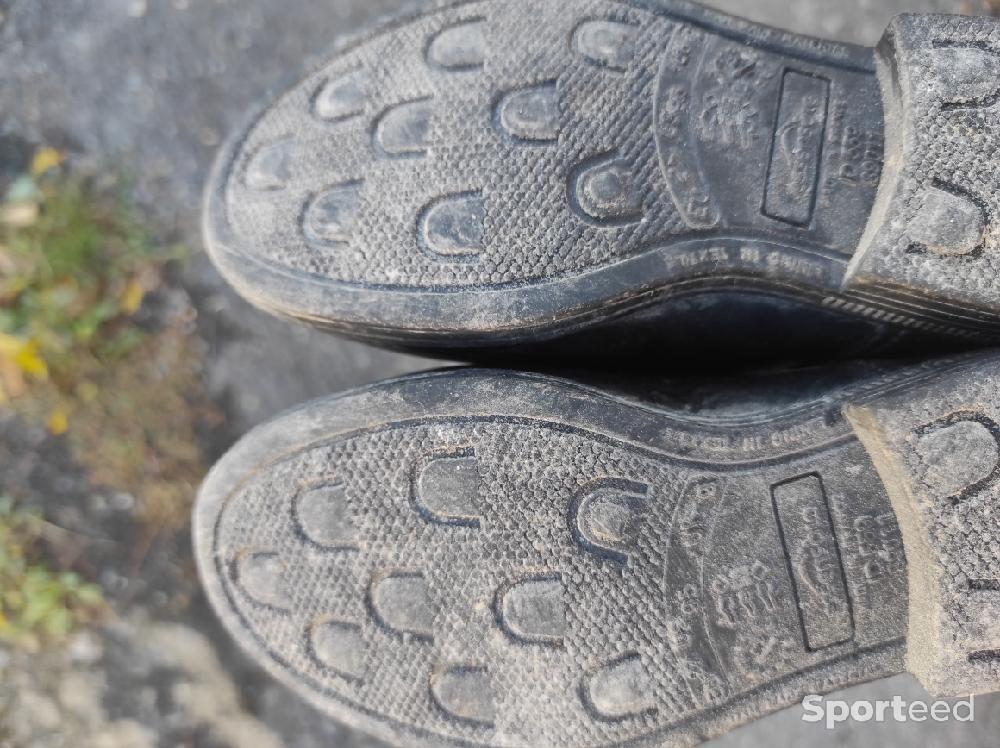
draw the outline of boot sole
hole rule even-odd
[[[895,20],[878,51],[802,37],[745,22],[678,0],[495,0],[462,3],[400,22],[352,42],[264,111],[224,148],[210,181],[205,208],[207,248],[225,276],[251,303],[357,337],[412,347],[496,347],[560,337],[708,293],[762,297],[853,320],[865,330],[917,331],[966,339],[996,338],[1000,322],[997,271],[1000,131],[1000,23],[987,17],[909,16]]]
[[[251,432],[211,472],[196,503],[194,535],[196,555],[207,594],[231,635],[266,669],[330,716],[400,745],[533,746],[691,745],[814,694],[908,670],[936,695],[962,695],[1000,688],[1000,526],[991,511],[1000,497],[1000,357],[929,364],[794,407],[722,417],[697,416],[639,405],[599,390],[548,377],[473,370],[409,377],[307,405]]]

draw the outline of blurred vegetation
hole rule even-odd
[[[36,514],[17,509],[11,497],[0,496],[0,639],[31,650],[36,650],[44,644],[60,643],[77,627],[95,620],[105,609],[101,589],[96,585],[88,583],[75,573],[53,571],[47,566],[42,549],[43,519]]]
[[[0,212],[0,402],[25,394],[30,381],[52,380],[62,391],[70,392],[79,385],[80,371],[93,364],[109,367],[128,354],[141,342],[142,334],[128,320],[139,308],[144,296],[158,281],[157,267],[163,260],[153,257],[152,242],[121,196],[113,198],[97,195],[84,180],[63,178],[57,172],[62,157],[52,149],[37,151],[30,172],[13,181]]]
[[[214,411],[202,392],[192,308],[186,295],[167,283],[168,268],[185,256],[179,248],[160,243],[134,209],[120,180],[103,178],[99,188],[93,179],[73,176],[63,165],[63,154],[44,147],[36,152],[29,170],[11,182],[0,204],[0,407],[45,426],[52,435],[66,438],[92,483],[128,493],[136,498],[135,518],[145,532],[129,539],[139,556],[157,539],[187,528],[191,501],[204,471],[196,430]],[[37,519],[0,504],[0,636],[23,640],[56,638],[91,608],[96,590],[72,574],[55,572],[36,562]]]

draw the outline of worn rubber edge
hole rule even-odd
[[[959,475],[963,464],[955,455],[943,455],[941,465],[928,465],[919,448],[926,436],[964,425],[989,432],[1000,456],[1000,438],[991,415],[998,407],[996,387],[969,385],[995,375],[1000,369],[1000,360],[994,356],[963,372],[946,374],[930,383],[878,398],[866,404],[845,407],[844,414],[871,458],[887,492],[902,535],[907,562],[909,602],[906,667],[930,693],[940,696],[963,696],[1000,690],[1000,600],[995,599],[1000,591],[1000,524],[993,513],[998,496],[996,466],[983,478],[944,495],[931,471],[934,467]],[[967,440],[957,446],[975,456],[977,444]]]
[[[939,695],[966,695],[960,692],[944,694],[931,675],[935,658],[930,643],[935,638],[931,632],[936,617],[933,602],[933,591],[940,586],[939,575],[935,573],[931,547],[924,526],[920,521],[911,487],[907,482],[904,471],[898,460],[886,446],[884,434],[875,416],[863,408],[847,407],[844,412],[859,439],[868,452],[886,489],[902,535],[907,562],[908,594],[909,601],[906,662],[908,670],[916,676],[923,686]]]

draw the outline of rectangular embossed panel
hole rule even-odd
[[[828,114],[830,82],[823,78],[786,70],[783,77],[781,97],[772,147],[765,194],[764,213],[771,218],[795,225],[805,226],[811,221],[816,201],[820,164]]]
[[[771,490],[774,510],[788,566],[807,649],[814,651],[851,640],[854,635],[853,617],[840,553],[825,492],[819,474],[810,474],[773,485]]]

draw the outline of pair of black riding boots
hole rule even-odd
[[[385,382],[302,406],[250,432],[216,465],[202,487],[195,514],[195,546],[204,587],[229,632],[272,674],[332,717],[400,746],[687,746],[816,693],[908,670],[935,696],[1000,691],[1000,359],[982,350],[1000,340],[1000,24],[986,17],[905,16],[895,20],[876,50],[805,38],[708,11],[683,0],[485,0],[443,6],[345,43],[323,66],[264,110],[222,150],[204,204],[208,251],[228,281],[248,300],[269,311],[374,343],[508,367],[441,371]],[[896,357],[893,363],[839,363],[862,357]],[[566,379],[537,371],[587,371]]]

